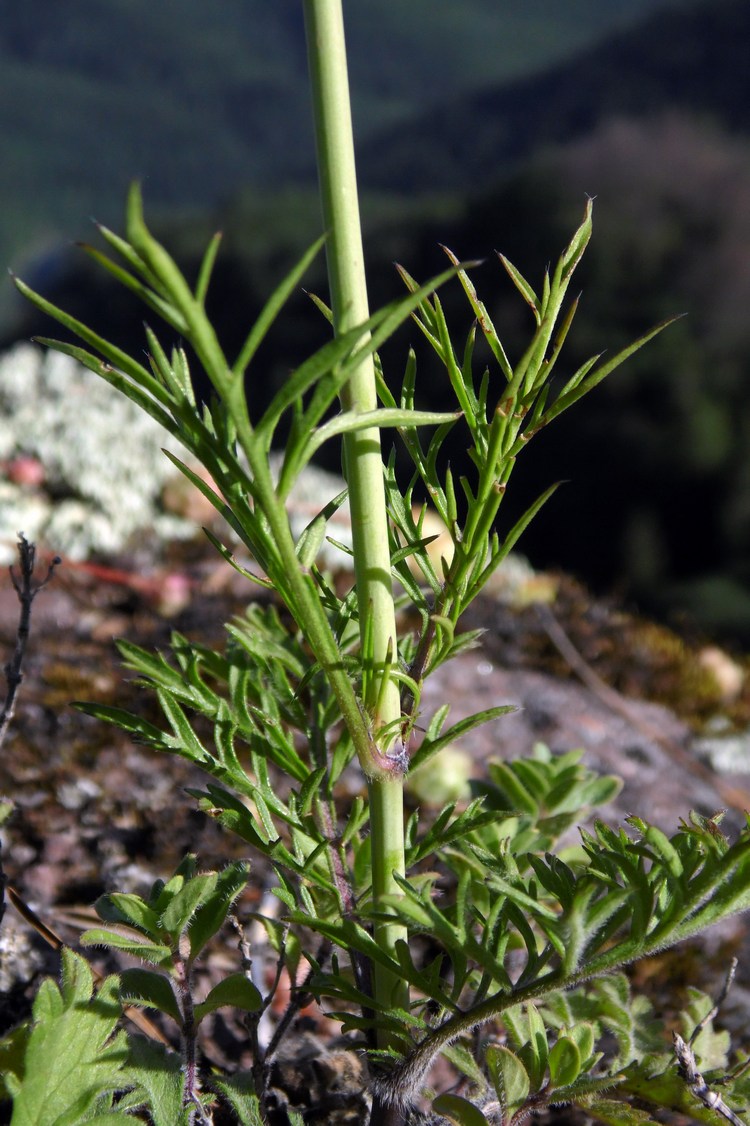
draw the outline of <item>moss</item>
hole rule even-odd
[[[585,587],[569,577],[560,577],[558,597],[552,609],[581,656],[608,685],[625,695],[650,700],[670,708],[696,730],[702,730],[717,714],[727,718],[734,727],[739,728],[750,722],[750,662],[747,658],[724,655],[745,677],[734,695],[727,691],[711,662],[704,659],[707,648],[707,640],[629,611],[611,599],[595,599]],[[570,668],[549,642],[541,661],[560,675],[571,674]]]
[[[557,595],[549,607],[578,654],[600,679],[624,696],[648,700],[667,706],[699,733],[708,729],[717,716],[722,718],[733,732],[750,726],[750,659],[716,650],[700,636],[691,635],[627,610],[615,600],[596,598],[579,582],[563,574],[553,577]],[[513,607],[487,599],[464,621],[465,626],[480,625],[488,630],[485,643],[492,657],[512,667],[531,668],[564,678],[577,676],[567,659],[561,655],[544,626],[544,617],[535,606]],[[736,690],[729,692],[713,661],[705,659],[709,652],[717,653],[736,670]]]

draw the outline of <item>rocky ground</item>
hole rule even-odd
[[[242,609],[248,592],[243,581],[197,541],[157,550],[143,541],[140,549],[100,563],[64,563],[34,603],[32,634],[16,716],[0,756],[0,794],[13,801],[16,809],[2,836],[6,878],[46,924],[72,944],[91,919],[90,906],[98,895],[115,887],[144,891],[155,877],[168,875],[186,850],[196,851],[206,867],[220,865],[239,848],[198,812],[184,788],[201,784],[200,774],[181,760],[162,758],[69,707],[71,699],[92,699],[147,709],[149,702],[122,674],[112,639],[120,635],[150,648],[165,643],[172,628],[204,642],[221,644],[222,624]],[[588,766],[624,777],[625,785],[615,807],[605,811],[609,822],[635,811],[671,832],[691,807],[706,815],[727,808],[727,825],[736,828],[750,802],[750,688],[747,662],[633,617],[612,603],[593,600],[571,579],[546,577],[530,580],[526,594],[510,603],[499,588],[477,604],[467,625],[481,624],[487,630],[480,645],[434,675],[423,701],[426,714],[447,700],[453,703],[452,718],[497,703],[513,703],[518,710],[469,736],[459,749],[471,759],[470,774],[480,778],[487,758],[524,755],[539,740],[555,751],[584,747]],[[303,1014],[276,1076],[282,1098],[319,1099],[324,1109],[305,1121],[362,1122],[361,1076],[351,1073],[351,1055],[336,1053],[333,1025],[312,1009]],[[716,992],[731,953],[741,957],[738,981],[727,1005],[727,1020],[740,1028],[750,989],[750,958],[746,921],[738,920],[692,949],[654,961],[638,971],[643,984],[670,1007],[688,983]],[[0,1031],[23,1016],[41,973],[56,971],[56,954],[8,907],[0,934]],[[212,1059],[235,1066],[249,1064],[241,1027],[224,1018],[214,1021],[205,1048]],[[7,660],[18,621],[18,603],[9,580],[0,578],[0,652]],[[237,963],[236,940],[230,935],[212,955],[205,973],[215,977]],[[266,871],[259,864],[246,908],[261,899]]]

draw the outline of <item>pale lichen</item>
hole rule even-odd
[[[165,448],[201,472],[179,442],[127,398],[69,356],[21,342],[0,358],[0,565],[15,561],[17,533],[73,560],[121,552],[138,533],[148,532],[155,542],[195,535],[202,523],[213,523],[214,511],[195,490],[199,504],[174,501],[176,469],[162,452]],[[345,488],[344,479],[309,463],[295,483],[287,502],[295,540],[321,509]],[[506,559],[493,581],[492,593],[502,600],[524,602],[555,597],[548,580],[537,589],[539,578],[525,561],[516,556]],[[318,567],[333,572],[351,570],[352,535],[348,502],[331,515],[317,559]],[[437,534],[435,565],[439,567],[439,554],[450,558],[453,548],[442,525],[426,522],[422,531],[429,536]],[[37,465],[31,482],[13,478],[8,466],[30,461]],[[284,454],[272,452],[271,466],[274,477],[280,473]],[[233,546],[237,541],[224,529]]]
[[[6,464],[23,455],[37,459],[44,471],[42,487],[1,480],[0,531],[0,562],[14,560],[16,535],[20,531],[70,558],[81,559],[93,553],[122,550],[134,534],[149,527],[159,537],[170,538],[195,534],[195,524],[164,514],[159,505],[161,489],[175,469],[161,451],[164,447],[184,458],[184,448],[145,413],[72,358],[22,342],[0,358],[0,460]]]

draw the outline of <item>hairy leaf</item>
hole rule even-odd
[[[116,977],[109,977],[95,992],[91,970],[83,958],[64,947],[62,953],[62,980],[59,988],[50,981],[39,992],[34,1005],[31,1029],[24,1058],[22,1075],[6,1075],[6,1082],[14,1098],[12,1126],[70,1126],[92,1120],[99,1111],[103,1096],[129,1085],[127,1042],[124,1033],[115,1032],[121,1014]],[[131,1121],[123,1115],[110,1121]]]

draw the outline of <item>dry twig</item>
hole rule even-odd
[[[11,580],[19,598],[21,609],[14,650],[13,654],[4,667],[4,671],[7,687],[6,696],[0,715],[0,749],[14,714],[16,697],[23,678],[22,665],[30,631],[31,605],[37,593],[49,582],[57,565],[61,561],[55,556],[44,579],[35,585],[33,579],[36,549],[34,544],[30,544],[22,533],[19,533],[18,548],[20,575],[16,575],[12,566],[9,569]],[[0,923],[5,913],[5,900],[6,880],[0,859]]]
[[[23,679],[22,666],[30,632],[31,609],[34,598],[50,581],[56,567],[61,561],[59,557],[55,556],[49,566],[46,576],[40,581],[34,582],[34,573],[36,557],[36,546],[28,541],[23,533],[19,533],[18,548],[20,574],[16,574],[13,567],[9,568],[12,584],[17,594],[21,609],[14,651],[11,657],[3,668],[7,686],[6,696],[0,716],[0,747],[1,747],[13,716],[17,694]]]
[[[727,1120],[733,1126],[745,1126],[744,1122],[724,1101],[718,1093],[710,1088],[698,1068],[693,1046],[704,1027],[717,1016],[720,1009],[728,994],[734,980],[738,959],[733,958],[723,987],[710,1009],[696,1026],[687,1042],[677,1033],[673,1033],[674,1050],[680,1074],[684,1079],[693,1095],[705,1105]]]

